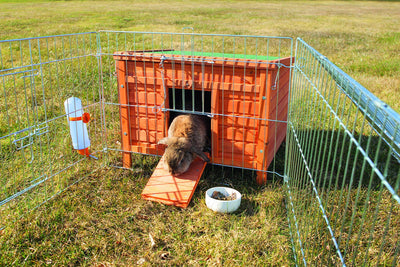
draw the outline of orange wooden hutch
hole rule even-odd
[[[165,147],[156,143],[167,135],[170,114],[173,108],[170,104],[171,90],[194,91],[208,92],[209,97],[204,98],[204,92],[198,101],[211,101],[209,110],[202,110],[210,116],[211,142],[211,163],[260,170],[257,176],[257,182],[261,184],[266,182],[266,170],[286,135],[290,72],[288,67],[291,63],[291,58],[285,58],[269,60],[249,58],[229,57],[195,55],[191,53],[165,51],[161,52],[116,52],[114,56],[118,80],[123,160],[123,167],[131,167],[131,154],[127,151],[156,155],[162,155]]]

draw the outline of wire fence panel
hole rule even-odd
[[[400,177],[398,155],[398,134],[400,126],[400,116],[299,38],[298,38],[296,52],[296,61],[293,71],[287,140],[287,159],[285,169],[285,175],[288,197],[287,201],[288,217],[296,262],[300,265],[314,264],[327,266],[334,265],[374,265],[397,266],[400,261],[400,202],[399,193]]]
[[[107,150],[112,155],[122,154],[122,158],[109,162],[116,167],[132,168],[131,153],[137,153],[162,156],[165,147],[156,143],[166,136],[169,125],[176,116],[183,114],[194,114],[202,116],[208,126],[210,145],[210,156],[214,165],[261,171],[255,174],[262,180],[266,174],[276,175],[275,163],[272,159],[278,150],[286,134],[288,91],[290,79],[290,67],[292,59],[292,38],[222,35],[211,35],[187,33],[115,32],[106,31],[98,33],[101,50],[102,83],[103,83],[107,136]],[[283,177],[283,166],[279,174]],[[269,143],[269,148],[264,146]]]
[[[90,123],[89,134],[92,138],[92,144],[90,148],[94,153],[98,150],[102,150],[101,138],[102,134],[101,127],[99,81],[99,62],[97,58],[97,39],[95,33],[78,34],[14,40],[0,41],[0,158],[1,162],[0,173],[0,228],[11,222],[56,195],[81,178],[83,170],[82,165],[93,165],[93,161],[86,161],[84,157],[78,154],[72,149],[71,140],[64,103],[70,96],[79,97],[82,101],[84,110],[92,115],[93,119]]]

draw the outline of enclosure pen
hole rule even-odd
[[[6,230],[23,216],[90,175],[110,167],[132,170],[132,177],[140,171],[137,160],[139,153],[151,158],[162,156],[166,147],[157,143],[166,135],[173,119],[180,114],[200,115],[207,123],[209,144],[206,148],[211,162],[204,172],[205,176],[218,176],[242,179],[250,177],[262,185],[270,182],[281,183],[284,190],[287,220],[293,252],[292,259],[294,265],[353,266],[371,265],[396,266],[400,264],[400,173],[399,168],[400,116],[380,100],[302,40],[284,37],[247,36],[214,34],[99,31],[84,33],[0,41],[0,229]],[[80,128],[72,138],[68,126],[75,111],[65,111],[63,103],[71,97],[79,98],[83,104],[79,112],[90,113],[91,120],[86,124],[90,145],[89,150],[98,160],[76,153],[71,140],[82,138]]]

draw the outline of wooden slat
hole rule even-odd
[[[126,81],[126,61],[117,61],[116,67],[118,84],[119,99],[119,103],[123,105],[120,106],[120,114],[121,136],[122,149],[129,152],[130,146],[130,123],[129,119],[130,115],[129,112],[129,108],[125,105],[128,105],[128,91]],[[130,153],[126,152],[122,152],[123,167],[130,168],[132,163]]]
[[[229,154],[234,154],[243,155],[241,154],[252,156],[256,148],[256,144],[252,143],[244,142],[238,142],[230,140],[226,140],[219,139],[218,153],[220,155],[223,153],[229,157]]]
[[[225,140],[244,141],[249,143],[256,142],[256,130],[253,128],[245,127],[239,128],[241,127],[233,127],[230,125],[225,125],[223,128],[221,124],[218,129],[219,137],[220,139]]]
[[[152,176],[151,176],[142,193],[142,198],[170,205],[186,208],[189,204],[195,190],[206,165],[207,163],[198,158],[195,159],[190,166],[188,171],[178,176],[173,176],[163,168],[164,157],[162,157],[155,170]]]
[[[257,164],[258,164],[255,157],[249,156],[244,156],[241,154],[235,154],[231,155],[225,155],[224,157],[220,156],[215,156],[213,159],[213,163],[216,164],[228,165],[237,167],[254,169],[257,168]]]

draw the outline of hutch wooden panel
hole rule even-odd
[[[118,52],[114,54],[118,80],[122,144],[123,154],[123,166],[131,167],[131,155],[128,151],[162,156],[165,147],[156,143],[166,135],[171,114],[174,110],[176,101],[186,101],[181,97],[182,91],[189,94],[191,99],[197,102],[208,102],[195,109],[193,103],[190,111],[203,112],[210,117],[211,163],[266,171],[286,135],[290,72],[288,67],[293,59],[285,58],[268,60],[264,59],[260,60],[241,58],[214,57],[197,55],[180,55],[179,52],[164,51],[166,52]],[[266,172],[259,172],[257,181],[261,184],[266,182]]]

